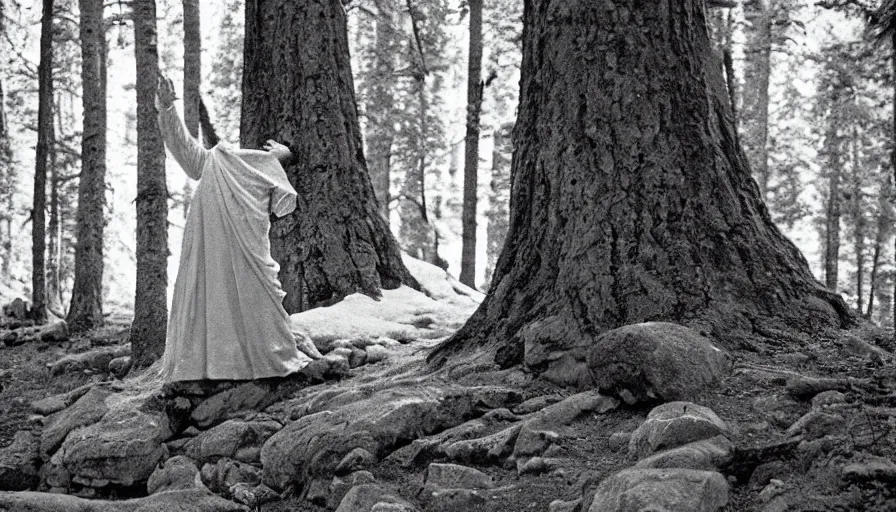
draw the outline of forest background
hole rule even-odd
[[[849,304],[880,325],[893,325],[893,175],[889,160],[894,97],[887,49],[870,41],[861,4],[791,0],[752,1],[740,3],[710,2],[713,37],[726,72],[740,134],[756,180],[775,222],[800,248],[817,278],[844,295]],[[446,267],[455,276],[461,275],[465,134],[467,118],[468,8],[463,0],[354,0],[346,5],[355,87],[369,172],[400,246],[411,255]],[[0,42],[1,122],[4,147],[0,154],[0,298],[30,297],[32,199],[37,119],[41,3],[3,0]],[[518,95],[522,2],[511,0],[484,1],[481,134],[478,158],[475,285],[486,290],[507,229],[513,125]],[[136,273],[136,226],[137,164],[134,41],[127,2],[112,2],[106,9],[108,123],[103,292],[107,311],[133,308]],[[53,124],[47,192],[47,294],[52,310],[65,311],[73,287],[76,219],[82,124],[81,61],[77,0],[58,0],[53,14]],[[239,0],[202,0],[201,7],[202,61],[201,92],[220,138],[235,146],[239,140],[243,44],[243,2]],[[183,77],[184,21],[181,0],[157,0],[160,68],[180,85]],[[170,284],[176,273],[184,218],[194,184],[168,159]]]

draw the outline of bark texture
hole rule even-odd
[[[77,228],[77,243],[75,253],[75,275],[71,303],[67,317],[69,328],[76,332],[89,330],[103,324],[102,300],[104,208],[105,202],[106,144],[107,113],[106,106],[106,42],[103,21],[103,0],[80,0],[81,19],[80,32],[82,55],[82,75],[83,131],[81,153],[82,167],[78,195]]]
[[[201,72],[201,45],[200,12],[199,0],[183,0],[184,50],[183,116],[186,127],[191,136],[198,139]]]
[[[53,24],[53,0],[43,0],[40,45],[40,60],[38,70],[39,91],[38,96],[38,119],[33,201],[32,208],[32,317],[38,323],[46,322],[47,317],[45,263],[46,241],[46,185],[51,133],[53,124],[52,107],[52,69],[53,51],[52,46]]]
[[[815,281],[802,254],[772,223],[738,141],[719,66],[710,47],[703,2],[695,0],[617,4],[612,2],[525,0],[520,109],[514,132],[510,230],[487,298],[463,328],[430,356],[434,364],[443,364],[451,354],[461,350],[493,359],[503,367],[523,362],[534,371],[547,370],[554,358],[576,351],[579,358],[596,337],[609,329],[644,321],[663,320],[689,324],[731,348],[752,347],[760,337],[792,329],[807,331],[850,324],[853,320],[843,301]]]
[[[283,306],[291,313],[335,302],[350,294],[360,292],[378,298],[382,288],[396,288],[403,283],[417,288],[417,284],[402,262],[398,246],[379,210],[363,154],[349,56],[344,8],[338,0],[249,0],[246,5],[246,32],[244,60],[241,142],[243,147],[258,148],[268,139],[289,142],[296,157],[285,169],[298,195],[296,212],[274,222],[271,231],[272,255],[280,264],[280,279],[286,294]]]
[[[482,101],[483,85],[481,77],[482,59],[482,0],[469,0],[469,50],[468,61],[467,106],[463,194],[461,269],[459,279],[463,284],[475,288],[477,212],[477,194],[479,155],[480,122]]]
[[[487,256],[485,278],[486,283],[490,287],[493,277],[496,264],[504,244],[508,230],[509,216],[510,170],[510,156],[513,152],[510,137],[513,124],[508,124],[495,129],[493,137],[494,142],[492,158],[489,207],[486,214],[488,222],[487,227]]]
[[[771,0],[756,0],[745,7],[747,17],[752,26],[747,32],[746,58],[745,67],[745,86],[743,90],[743,108],[740,118],[745,150],[763,199],[768,199],[768,187],[770,178],[768,160],[769,102],[769,93],[774,12]]]
[[[155,0],[133,0],[133,11],[137,76],[141,77],[136,84],[137,101],[138,189],[136,201],[137,215],[136,277],[137,281],[133,321],[130,334],[134,367],[146,367],[160,357],[164,349],[167,324],[167,302],[166,297],[167,279],[168,236],[167,231],[168,195],[165,171],[165,154],[158,123],[154,100],[159,75]]]
[[[369,170],[374,191],[381,213],[388,223],[390,216],[390,189],[391,183],[390,172],[395,131],[395,100],[393,90],[395,77],[397,52],[399,51],[399,35],[396,29],[396,22],[394,0],[377,0],[375,4],[378,12],[375,25],[375,51],[369,84],[366,135]]]
[[[842,195],[840,191],[840,185],[842,172],[839,164],[829,169],[828,192],[825,209],[825,247],[824,254],[825,284],[832,291],[837,292],[839,273],[840,226]]]

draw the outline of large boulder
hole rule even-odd
[[[341,501],[335,512],[371,512],[376,507],[381,504],[386,505],[393,505],[399,508],[389,507],[385,509],[402,510],[409,512],[417,510],[406,501],[375,484],[364,484],[352,487]],[[379,507],[378,510],[383,510],[383,507]]]
[[[109,412],[98,422],[71,432],[43,470],[49,487],[68,487],[71,483],[98,488],[111,484],[130,486],[147,480],[159,462],[167,458],[168,453],[164,443],[171,435],[168,418],[164,412],[141,410],[142,402],[124,400],[111,406]]]
[[[730,370],[730,362],[727,353],[690,328],[675,324],[662,322],[650,322],[621,327],[607,332],[598,337],[589,350],[587,362],[594,385],[599,391],[618,396],[630,404],[645,401],[689,400],[720,381]]]
[[[203,490],[179,490],[158,493],[147,497],[121,501],[91,500],[63,494],[31,492],[0,492],[0,512],[176,512],[249,512],[248,508],[229,501]]]
[[[51,415],[47,420],[41,436],[40,447],[42,456],[46,459],[60,446],[70,432],[80,427],[92,425],[101,419],[108,412],[109,407],[106,403],[107,398],[112,395],[112,391],[107,387],[95,386],[78,399],[69,407]]]
[[[331,477],[345,456],[357,448],[362,448],[379,460],[386,456],[398,445],[464,423],[483,408],[498,408],[519,403],[521,397],[518,392],[498,387],[420,387],[397,387],[379,391],[368,397],[349,402],[331,410],[323,410],[300,418],[273,435],[262,447],[261,458],[264,469],[264,483],[275,489],[285,489],[294,484],[303,484],[314,479]]]
[[[677,468],[675,469],[627,469],[610,476],[599,484],[589,508],[583,510],[590,512],[638,512],[645,511],[684,512],[716,512],[728,503],[728,484],[724,476],[717,472],[703,471]]]
[[[709,408],[688,402],[672,402],[655,407],[649,414],[647,418],[632,435],[629,444],[629,455],[639,459],[657,451],[678,447],[692,442],[711,438],[728,433],[728,429],[724,422]]]
[[[12,443],[8,446],[0,449],[0,490],[11,491],[20,491],[34,488],[38,482],[38,468],[40,464],[39,445],[39,438],[30,431],[22,430],[15,433]]]
[[[192,422],[203,429],[219,423],[227,419],[232,415],[241,411],[252,410],[261,410],[278,400],[286,390],[290,387],[287,382],[281,383],[270,381],[250,381],[217,393],[200,402],[191,415]]]
[[[281,424],[275,421],[254,421],[228,420],[207,431],[201,433],[187,443],[185,449],[187,455],[200,462],[214,462],[220,458],[230,458],[243,462],[252,463],[259,462],[261,446],[276,432],[282,428]]]

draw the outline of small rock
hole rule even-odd
[[[56,342],[67,341],[69,337],[67,325],[65,321],[60,321],[47,325],[39,330],[38,338],[40,341],[51,342]]]
[[[517,424],[496,433],[481,438],[459,441],[447,445],[444,449],[445,454],[450,460],[465,462],[494,462],[504,458],[512,453],[514,444],[523,425]]]
[[[713,438],[690,443],[654,454],[639,461],[634,467],[641,468],[681,468],[711,471],[717,471],[733,459],[735,445],[726,437],[720,435]]]
[[[340,502],[336,512],[365,512],[369,511],[376,505],[380,503],[394,503],[411,507],[406,501],[388,492],[379,486],[374,484],[365,484],[352,487]]]
[[[519,475],[530,474],[536,474],[545,473],[555,469],[559,466],[561,460],[542,457],[533,457],[528,459],[517,459],[517,472]]]
[[[851,482],[866,482],[870,481],[891,482],[896,482],[896,463],[887,458],[874,456],[867,456],[863,462],[852,463],[843,467],[841,475],[844,480]]]
[[[150,476],[147,482],[147,493],[151,495],[160,492],[175,490],[198,489],[205,489],[199,477],[199,470],[193,461],[186,457],[182,456],[176,456],[169,459],[160,467],[155,470]]]
[[[608,443],[609,447],[612,451],[617,452],[627,447],[630,441],[632,433],[628,432],[617,432],[612,434],[609,438]]]
[[[230,459],[220,459],[214,464],[207,463],[203,466],[201,472],[201,476],[203,483],[209,487],[214,493],[224,493],[233,486],[242,483],[254,486],[260,484],[262,479],[262,472],[259,468]]]
[[[537,430],[532,428],[525,424],[521,430],[514,447],[513,454],[516,458],[539,455],[542,455],[548,447],[559,442],[560,436],[557,432],[549,430]]]
[[[776,479],[771,479],[768,485],[764,487],[758,496],[758,502],[761,504],[765,504],[770,502],[784,492],[786,487],[783,481]]]
[[[277,500],[281,497],[270,488],[262,484],[257,485],[253,485],[245,483],[237,483],[228,490],[229,495],[233,497],[234,501],[252,507],[257,507]]]
[[[366,364],[367,364],[367,353],[365,350],[352,346],[350,350],[351,350],[349,357],[349,364],[350,368],[357,368]]]
[[[541,410],[547,406],[558,402],[562,400],[563,396],[555,394],[550,395],[544,395],[535,397],[525,401],[520,404],[513,409],[514,413],[521,415],[527,414]]]
[[[728,483],[721,473],[677,468],[675,469],[627,469],[614,474],[602,481],[595,492],[594,498],[587,510],[591,512],[625,512],[645,510],[651,510],[671,512],[716,512],[728,503]]]
[[[113,359],[109,362],[108,367],[109,370],[116,378],[121,379],[125,377],[132,367],[132,362],[130,356],[121,356]]]
[[[366,354],[366,362],[369,364],[373,364],[384,360],[389,357],[389,350],[381,345],[370,345],[365,348]]]
[[[50,368],[51,375],[59,375],[65,373],[79,372],[86,370],[95,373],[103,373],[109,371],[109,366],[111,361],[118,358],[126,357],[130,350],[129,346],[125,345],[120,347],[105,347],[76,354],[66,355],[54,363]]]
[[[755,411],[769,422],[781,428],[786,428],[799,418],[802,413],[806,410],[800,403],[786,397],[775,394],[767,396],[762,396],[758,397],[753,401],[752,406]]]
[[[845,403],[847,399],[845,394],[839,391],[833,390],[829,390],[820,393],[812,399],[812,409],[820,409],[831,405],[835,405]]]
[[[467,510],[479,510],[487,503],[487,499],[478,492],[474,490],[466,489],[442,489],[433,491],[429,497],[430,501],[426,512],[455,512]]]
[[[555,500],[549,503],[548,510],[550,512],[578,512],[581,508],[582,500],[581,498],[569,501]]]
[[[656,407],[649,413],[647,419],[632,435],[629,445],[629,455],[638,459],[657,451],[677,447],[691,442],[714,437],[720,435],[727,434],[728,430],[724,422],[709,408],[688,402],[671,402]]]
[[[851,389],[851,384],[847,379],[825,378],[817,378],[808,376],[796,375],[790,377],[787,381],[785,388],[788,394],[794,398],[800,400],[809,400],[819,393],[830,390],[847,391]]]
[[[798,420],[786,431],[786,436],[791,437],[802,436],[803,439],[808,440],[816,439],[845,430],[846,427],[844,418],[838,414],[834,414],[813,410],[803,416]]]
[[[0,490],[7,491],[21,491],[35,488],[38,482],[38,469],[40,465],[39,444],[39,438],[31,432],[26,430],[20,430],[14,434],[12,443],[0,450]]]
[[[427,469],[425,479],[425,485],[446,489],[454,489],[458,488],[473,489],[488,489],[494,487],[494,483],[491,477],[480,471],[470,467],[454,464],[431,463]]]
[[[764,488],[773,479],[784,474],[788,471],[786,464],[780,461],[770,461],[759,465],[755,468],[749,480],[749,487],[752,489],[757,489]]]
[[[362,448],[356,448],[350,452],[340,461],[335,470],[335,474],[343,474],[369,467],[376,463],[377,460],[375,456],[368,451]]]

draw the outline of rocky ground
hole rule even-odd
[[[593,512],[642,510],[725,511],[896,510],[896,372],[892,334],[868,327],[804,339],[764,340],[758,352],[726,352],[689,329],[669,324],[641,324],[609,332],[598,341],[609,357],[591,361],[594,389],[564,389],[516,368],[504,370],[468,361],[436,370],[425,365],[425,355],[472,311],[479,296],[421,265],[425,294],[399,289],[378,303],[363,297],[293,319],[298,336],[324,354],[299,376],[254,382],[195,383],[163,386],[148,379],[127,377],[126,332],[119,324],[78,339],[42,338],[32,331],[29,341],[0,349],[0,447],[0,507],[0,511],[227,511],[231,510],[371,512],[429,510]]]

